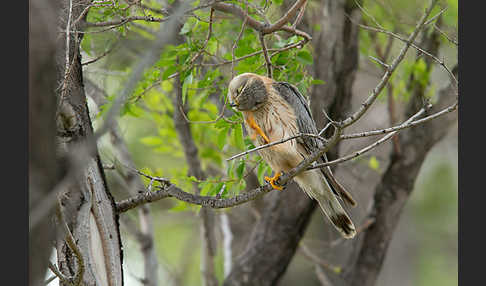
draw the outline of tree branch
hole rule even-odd
[[[266,23],[258,21],[253,18],[246,12],[238,6],[234,4],[228,3],[222,3],[218,2],[213,4],[212,7],[217,10],[223,12],[232,14],[238,17],[242,20],[247,21],[247,24],[254,29],[264,35],[272,33],[279,30],[286,31],[298,35],[307,35],[304,37],[310,41],[310,36],[304,32],[295,29],[295,28],[284,26],[298,11],[306,2],[306,0],[297,0],[293,6],[278,20],[275,23],[268,25]]]
[[[374,136],[383,134],[395,131],[401,130],[419,125],[436,118],[456,110],[458,106],[458,100],[455,103],[444,109],[440,111],[428,116],[421,119],[412,121],[408,123],[405,122],[397,126],[392,127],[379,130],[375,130],[358,133],[350,134],[344,134],[340,136],[340,140],[352,139],[370,136]]]

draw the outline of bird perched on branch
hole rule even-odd
[[[231,106],[242,112],[246,129],[256,147],[303,133],[319,134],[305,99],[293,85],[285,82],[277,82],[270,78],[251,73],[244,73],[233,78],[229,84],[228,93]],[[307,170],[294,177],[294,179],[305,193],[318,202],[321,209],[339,232],[346,238],[352,238],[357,233],[353,224],[338,200],[345,201],[355,207],[356,203],[349,193],[336,181],[329,167],[326,168]],[[276,184],[282,172],[286,172],[297,166],[300,162],[325,144],[316,137],[303,136],[282,143],[258,150],[259,153],[274,171],[274,177],[264,177],[275,189],[281,190],[284,188]],[[324,154],[319,160],[323,162],[328,161]]]

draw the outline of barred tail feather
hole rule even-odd
[[[332,191],[328,183],[322,173],[317,170],[311,170],[303,173],[295,177],[295,180],[304,191],[307,194],[318,202],[321,209],[334,226],[343,236],[343,237],[348,239],[355,237],[356,231],[353,223],[339,202],[336,196]]]
[[[322,197],[317,200],[322,210],[330,220],[335,227],[343,236],[345,238],[349,239],[355,237],[356,231],[353,223],[340,204],[337,200],[332,201]]]

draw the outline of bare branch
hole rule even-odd
[[[304,256],[308,258],[314,263],[333,272],[337,274],[340,274],[342,269],[340,266],[336,266],[329,263],[325,261],[312,252],[304,242],[301,242],[300,245],[299,249]]]
[[[438,27],[436,26],[438,25],[434,24],[434,28],[450,42],[457,46],[458,46],[458,41],[455,39],[450,38],[447,34]]]
[[[114,50],[114,49],[117,45],[117,42],[115,42],[111,47],[102,54],[99,56],[91,60],[81,63],[81,65],[88,65],[98,61],[99,60],[107,55]]]
[[[52,276],[46,280],[44,281],[44,285],[47,285],[57,278],[59,278],[55,275]]]
[[[412,127],[419,125],[443,115],[456,110],[458,106],[457,100],[455,103],[448,107],[440,111],[421,119],[417,120],[407,123],[403,123],[397,126],[392,127],[378,130],[375,130],[358,133],[350,134],[345,134],[341,135],[340,139],[343,140],[379,135]]]
[[[364,148],[346,156],[327,162],[313,165],[312,167],[308,168],[309,169],[321,168],[324,167],[344,162],[350,160],[359,156],[373,149],[379,145],[392,138],[399,130],[397,130],[390,133],[379,140],[368,146]],[[418,112],[402,124],[408,124],[413,121],[424,113],[427,109],[431,107],[431,105],[427,105],[429,106],[423,108]]]
[[[297,0],[294,4],[282,17],[273,24],[269,25],[265,23],[256,20],[248,15],[249,14],[235,4],[227,3],[215,3],[211,6],[219,11],[220,11],[232,14],[238,17],[242,20],[246,20],[249,26],[250,26],[257,31],[263,33],[264,35],[272,33],[276,31],[281,30],[297,34],[297,30],[290,27],[284,26],[298,11],[306,2],[306,0]],[[300,31],[300,33],[305,33]]]
[[[260,33],[259,36],[260,41],[262,48],[263,53],[266,64],[267,70],[267,75],[269,78],[273,78],[272,65],[266,46],[263,33]]]
[[[230,198],[222,198],[207,196],[202,196],[193,194],[186,192],[171,183],[168,187],[155,187],[159,190],[152,192],[143,192],[136,196],[117,203],[116,208],[118,213],[121,213],[149,202],[154,202],[163,198],[172,197],[184,202],[211,208],[227,208],[236,206],[248,202],[257,198],[264,194],[273,190],[273,188],[268,184]]]
[[[294,22],[291,27],[295,29],[297,26],[301,21],[305,13],[305,9],[307,4],[307,1],[305,1],[305,2],[300,9],[299,13],[296,18],[296,20]]]
[[[48,266],[51,271],[58,277],[61,282],[65,284],[70,286],[74,286],[74,285],[70,278],[64,276],[58,269],[55,265],[50,262],[49,262]]]
[[[146,203],[154,202],[171,196],[164,190],[161,189],[153,192],[141,191],[137,196],[129,198],[119,202],[117,202],[116,207],[117,213],[122,213]]]
[[[291,18],[295,16],[298,11],[307,1],[305,0],[299,0],[294,3],[294,4],[282,17],[273,24],[268,27],[264,28],[262,32],[265,34],[269,34],[282,28],[286,23],[290,21]]]
[[[254,148],[241,153],[235,155],[227,159],[226,160],[226,161],[230,161],[238,158],[253,152],[266,148],[276,145],[281,144],[290,140],[291,140],[302,137],[311,137],[316,138],[326,143],[326,139],[318,135],[309,133],[302,133],[276,141],[263,145]]]
[[[239,41],[241,38],[245,29],[247,22],[248,18],[245,18],[243,22],[239,33],[232,47],[232,52],[231,69],[231,73],[232,79],[235,75],[234,72],[235,54],[235,50]]]
[[[402,49],[399,54],[392,63],[389,69],[387,69],[381,80],[378,84],[373,90],[370,96],[362,103],[360,108],[356,112],[340,123],[341,127],[344,128],[352,124],[361,118],[372,104],[386,85],[395,69],[396,69],[403,59],[406,53],[423,27],[426,21],[437,1],[438,0],[433,0],[417,24],[415,29],[406,41],[405,45]]]

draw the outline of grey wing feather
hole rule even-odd
[[[297,123],[300,133],[304,133],[319,134],[316,127],[306,100],[296,87],[286,82],[275,82],[274,87],[279,93],[294,110],[297,117]],[[330,168],[326,167],[321,170],[329,183],[334,194],[338,197],[345,200],[345,201],[353,206],[357,205],[356,203],[349,193],[344,188],[334,177]],[[322,146],[323,142],[316,138],[303,136],[296,140],[301,144],[309,154],[310,154]],[[325,155],[320,158],[320,162],[327,162],[327,157]]]
[[[307,133],[318,134],[317,130],[306,100],[296,87],[286,82],[275,82],[274,87],[279,93],[294,110],[297,117],[297,122],[298,128],[300,133]],[[311,137],[305,136],[299,138],[298,142],[301,143],[308,153],[310,154],[321,146],[322,146],[322,142],[318,139]]]

